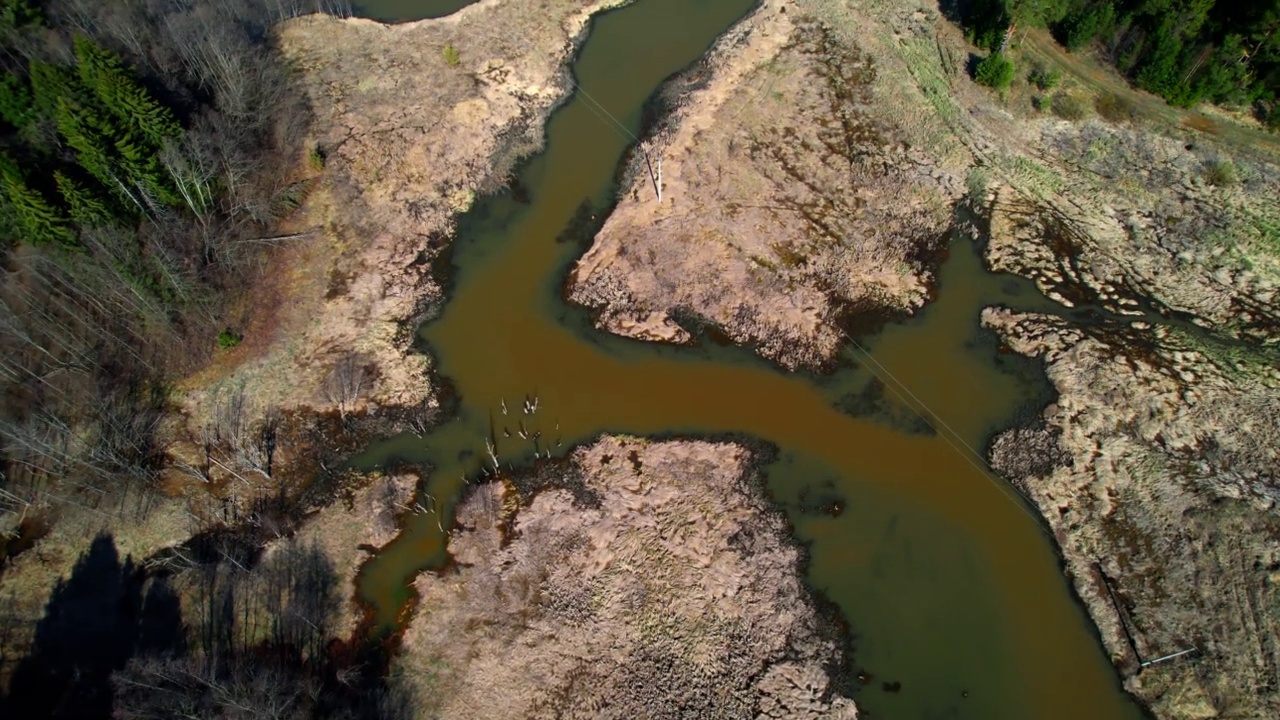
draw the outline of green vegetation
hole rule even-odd
[[[988,190],[990,179],[988,170],[981,166],[974,166],[968,173],[966,177],[966,187],[968,199],[972,202],[981,202],[986,198]]]
[[[975,80],[981,84],[998,90],[1002,92],[1010,87],[1014,79],[1016,72],[1015,64],[1000,53],[992,53],[978,64],[975,73]]]
[[[1060,83],[1062,78],[1062,73],[1060,69],[1047,70],[1042,67],[1035,67],[1029,75],[1028,80],[1040,90],[1046,92],[1050,91],[1057,87]]]
[[[1208,162],[1205,168],[1205,179],[1208,184],[1219,187],[1233,186],[1239,183],[1239,173],[1234,163],[1225,159],[1221,159]]]
[[[307,161],[311,169],[316,172],[320,172],[325,168],[327,160],[324,152],[321,147],[317,146],[311,149],[308,153]]]
[[[458,49],[451,44],[446,44],[443,49],[443,58],[447,65],[451,67],[455,67],[459,65],[460,61],[460,55]]]
[[[1087,116],[1088,112],[1085,102],[1073,95],[1066,93],[1059,93],[1052,97],[1050,105],[1053,112],[1060,118],[1073,121],[1081,120]]]
[[[53,65],[31,57],[26,78],[9,72],[3,81],[8,91],[0,113],[9,129],[0,177],[8,203],[0,212],[9,215],[0,227],[11,230],[0,241],[12,243],[79,245],[79,229],[105,223],[132,224],[138,216],[155,216],[182,203],[184,178],[164,166],[160,159],[168,144],[179,140],[183,132],[171,110],[159,103],[117,55],[80,34],[73,38],[75,63],[71,66]],[[56,128],[56,134],[41,131],[41,126]],[[18,164],[33,169],[26,174],[18,170]]]
[[[165,463],[165,449],[156,434],[170,381],[198,367],[218,345],[227,347],[240,339],[214,325],[257,278],[269,247],[256,242],[297,198],[293,179],[309,128],[309,110],[271,46],[269,28],[291,14],[338,9],[342,0],[219,0],[215,3],[144,2],[140,0],[0,0],[0,231],[0,441],[0,534],[8,533],[38,506],[50,521],[64,508],[91,507],[103,517],[125,514],[115,499],[143,509]]]
[[[242,343],[235,310],[268,269],[275,223],[301,202],[300,164],[323,165],[323,149],[309,146],[310,109],[275,49],[270,28],[291,16],[318,11],[349,13],[348,0],[0,0],[0,396],[0,573],[13,571],[8,559],[52,527],[68,541],[95,527],[146,535],[161,482],[181,473],[209,483],[213,445],[232,446],[279,489],[278,499],[251,502],[251,514],[204,514],[193,497],[193,544],[154,564],[120,557],[109,535],[101,535],[54,592],[28,646],[17,610],[0,625],[0,715],[7,717],[372,717],[379,716],[385,663],[361,648],[329,657],[330,625],[340,608],[331,564],[317,550],[299,547],[262,560],[263,527],[288,528],[301,513],[272,472],[278,417],[247,441],[244,398],[220,407],[200,437],[205,453],[175,454],[170,389],[217,353]],[[23,569],[37,577],[62,561],[58,544]],[[179,574],[194,581],[175,590],[161,587]]]
[[[1062,20],[1057,29],[1059,38],[1068,49],[1074,52],[1080,51],[1104,33],[1114,29],[1116,19],[1114,6],[1109,2],[1086,4],[1076,8]]]
[[[1008,28],[1050,27],[1059,41],[1072,51],[1080,51],[1097,42],[1103,47],[1102,57],[1113,58],[1118,70],[1139,87],[1159,95],[1173,105],[1186,107],[1204,101],[1235,107],[1251,108],[1274,128],[1280,125],[1280,0],[1240,2],[1233,0],[1114,0],[1100,3],[1095,0],[975,0],[964,9],[962,20],[975,44],[993,50],[999,49]]]
[[[237,347],[243,341],[243,335],[228,328],[221,331],[217,338],[217,342],[220,349],[227,350]]]
[[[1094,105],[1095,109],[1101,117],[1110,122],[1119,123],[1129,122],[1136,117],[1137,111],[1133,103],[1128,99],[1112,93],[1106,93],[1096,98]]]

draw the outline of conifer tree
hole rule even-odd
[[[125,126],[142,134],[145,139],[158,150],[166,139],[181,134],[181,128],[171,112],[153,99],[149,93],[139,84],[119,57],[83,36],[77,36],[74,42],[80,78],[84,86],[96,96],[106,110]]]
[[[111,221],[112,215],[109,206],[98,194],[61,171],[55,171],[54,176],[57,187],[67,205],[71,219],[83,226],[96,226]]]
[[[75,150],[77,163],[102,185],[117,191],[120,180],[114,169],[116,165],[110,140],[111,128],[93,109],[68,98],[61,98],[57,105],[55,121],[60,134],[68,145]]]
[[[69,247],[76,245],[76,236],[64,212],[50,202],[38,191],[28,185],[25,178],[11,158],[5,156],[0,161],[0,179],[16,220],[20,235],[19,240],[30,244],[41,245],[55,244]]]
[[[2,73],[0,77],[0,119],[19,131],[23,130],[35,120],[38,114],[34,105],[30,89],[25,79],[19,77],[11,73]]]

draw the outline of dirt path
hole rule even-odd
[[[1158,122],[1166,125],[1206,132],[1238,148],[1256,148],[1280,156],[1280,135],[1237,123],[1218,115],[1210,115],[1195,109],[1184,109],[1173,107],[1157,96],[1132,88],[1126,80],[1105,64],[1095,60],[1088,53],[1070,53],[1053,39],[1046,29],[1034,29],[1027,34],[1021,44],[1021,53],[1029,60],[1038,61],[1050,67],[1058,67],[1068,76],[1092,92],[1100,95],[1109,93],[1131,102],[1140,116],[1149,122]]]

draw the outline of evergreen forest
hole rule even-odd
[[[1095,47],[1101,56],[1137,86],[1160,96],[1174,106],[1187,107],[1203,102],[1252,111],[1272,128],[1280,128],[1280,0],[1004,0],[971,0],[956,9],[975,44],[993,51],[1000,49],[1011,26],[1015,39],[1024,28],[1048,26],[1057,40],[1074,53]]]

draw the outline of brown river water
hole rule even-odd
[[[658,346],[608,336],[592,329],[587,315],[561,301],[562,282],[586,240],[563,237],[585,201],[601,216],[615,191],[614,175],[632,138],[607,119],[600,107],[638,134],[644,104],[667,77],[697,61],[714,40],[752,7],[752,0],[642,0],[598,17],[572,68],[580,90],[549,120],[547,148],[520,168],[518,188],[480,201],[464,219],[452,249],[449,299],[439,314],[420,329],[421,343],[459,395],[457,413],[424,439],[409,435],[382,440],[353,462],[364,468],[405,460],[432,467],[425,491],[441,501],[446,519],[466,477],[477,477],[492,429],[504,464],[531,465],[536,448],[516,435],[518,419],[558,456],[602,432],[648,435],[749,436],[778,448],[765,471],[770,489],[810,553],[808,580],[843,613],[851,634],[853,663],[871,679],[854,697],[869,717],[917,719],[1137,719],[1143,715],[1124,693],[1082,608],[1074,601],[1045,526],[1011,487],[988,472],[979,454],[991,434],[1048,401],[1045,378],[1031,362],[1003,354],[977,321],[982,306],[1000,303],[1026,309],[1055,308],[1024,280],[986,273],[974,243],[957,235],[939,273],[938,298],[915,317],[859,340],[875,361],[851,346],[835,374],[787,374],[742,350],[705,341],[693,349]],[[399,620],[415,574],[443,562],[443,538],[434,515],[420,515],[361,572],[361,591],[384,628]],[[361,12],[379,19],[414,19],[456,10],[458,1],[373,0]],[[540,409],[533,417],[520,414],[523,398],[537,394]]]

